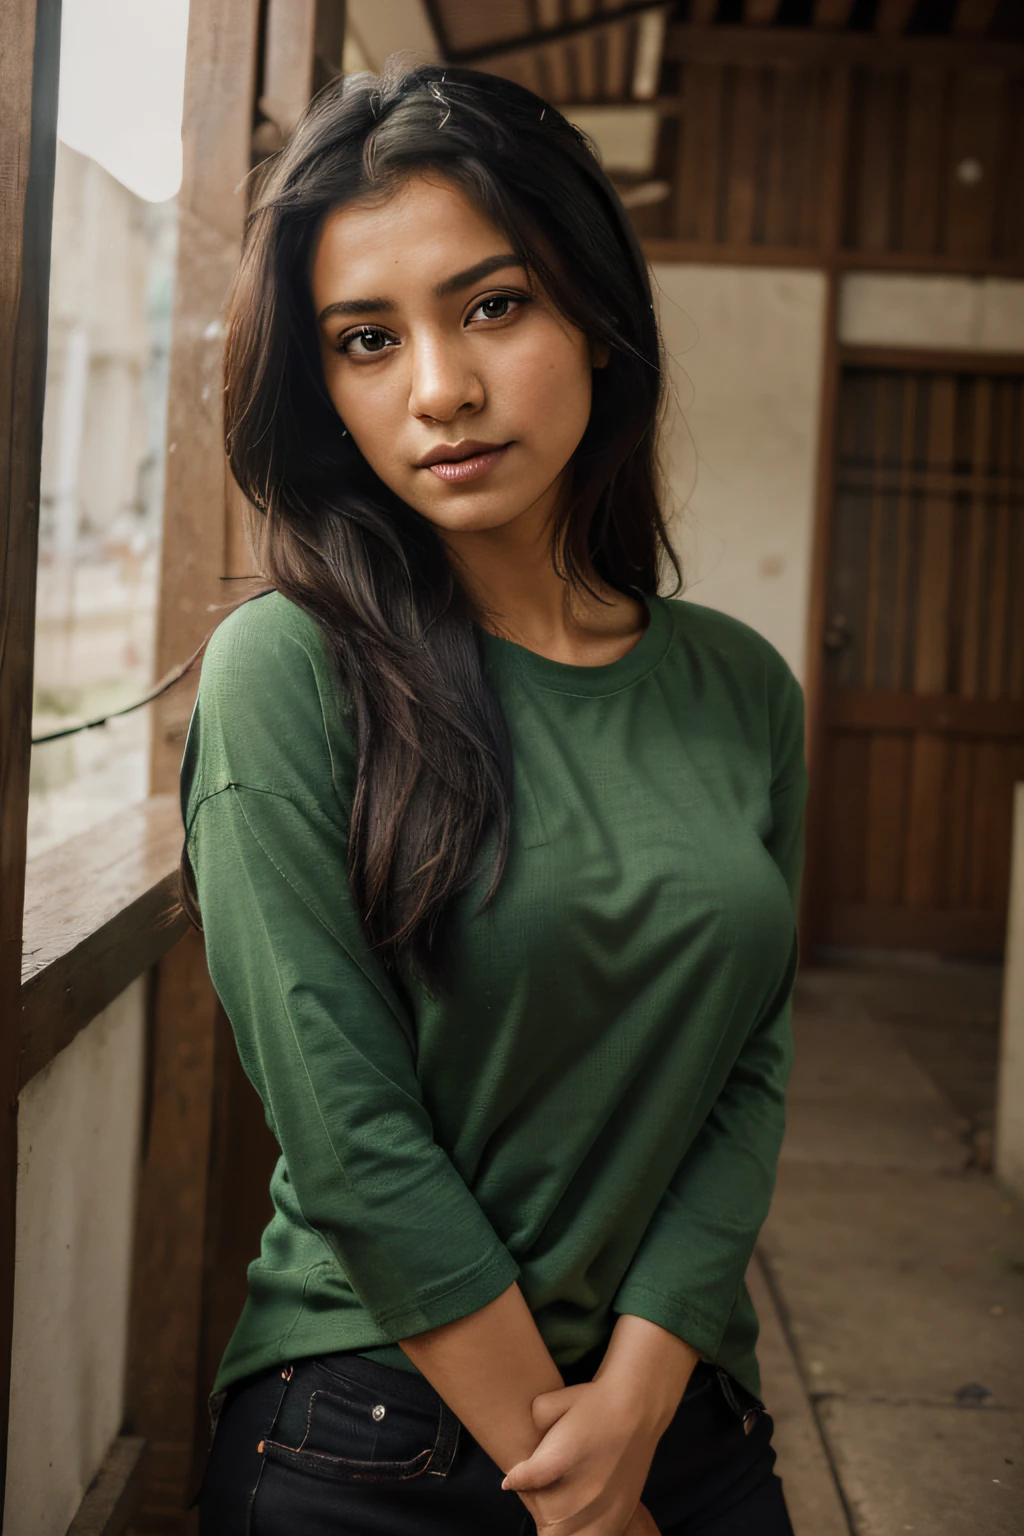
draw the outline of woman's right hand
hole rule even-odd
[[[660,1532],[651,1515],[644,1505],[640,1503],[620,1536],[660,1536]],[[546,1523],[534,1513],[538,1536],[562,1536],[566,1529],[566,1520],[556,1520],[550,1523]],[[583,1528],[580,1536],[591,1536],[588,1528]]]
[[[643,1490],[664,1424],[642,1401],[634,1402],[618,1391],[609,1376],[539,1395],[532,1404],[533,1422],[544,1438],[530,1457],[510,1468],[501,1486],[519,1494],[534,1520],[539,1536],[650,1536],[656,1529],[642,1505]]]

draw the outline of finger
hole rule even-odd
[[[546,1433],[573,1405],[580,1394],[578,1387],[574,1386],[539,1394],[532,1402],[532,1413],[535,1425],[540,1432]]]
[[[501,1484],[503,1490],[520,1492],[535,1491],[547,1487],[565,1474],[567,1467],[564,1455],[550,1448],[546,1450],[543,1443],[531,1457],[512,1467]]]

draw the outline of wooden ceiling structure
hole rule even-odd
[[[1021,0],[675,0],[426,0],[443,58],[509,77],[568,110],[634,104],[658,115],[654,152],[648,167],[629,176],[613,175],[652,259],[834,266],[892,266],[1019,275],[1024,261],[1024,5]]]
[[[738,33],[776,57],[781,47],[799,53],[838,38],[863,45],[891,45],[905,39],[927,45],[929,39],[966,46],[1024,43],[1024,7],[1019,0],[681,0],[671,5],[659,0],[428,0],[428,10],[442,54],[452,62],[478,67],[511,78],[557,104],[619,104],[649,100],[660,94],[662,59],[686,50],[688,43],[735,45]]]

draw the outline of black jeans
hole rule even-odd
[[[220,1413],[199,1498],[200,1536],[527,1536],[537,1529],[517,1494],[500,1490],[502,1474],[425,1379],[346,1352],[305,1359],[251,1376],[230,1389]],[[766,1411],[729,1376],[702,1362],[696,1369],[674,1419],[658,1445],[642,1497],[663,1536],[793,1536],[771,1445],[772,1423]],[[600,1361],[603,1347],[562,1372],[567,1383],[590,1380]]]

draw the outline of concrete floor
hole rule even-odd
[[[787,1134],[775,1200],[750,1277],[762,1322],[762,1371],[797,1536],[898,1536],[909,1530],[933,1536],[1022,1536],[1024,1523],[1024,1220],[985,1169],[993,1093],[1000,973],[993,967],[863,960],[857,963],[805,971],[799,982],[795,1012],[797,1047]]]

